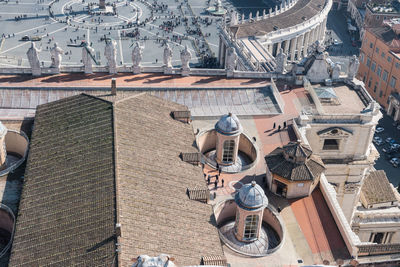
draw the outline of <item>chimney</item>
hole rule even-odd
[[[116,79],[114,78],[112,78],[111,83],[111,95],[115,96],[117,93],[116,83]]]

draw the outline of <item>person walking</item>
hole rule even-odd
[[[279,124],[278,129],[279,132],[281,128],[281,127]]]
[[[222,187],[224,187],[224,179],[222,179],[221,182],[222,183]]]
[[[211,180],[211,176],[209,175],[208,174],[207,181],[208,185],[209,185]]]
[[[286,120],[283,125],[284,125],[283,128],[286,128]]]
[[[214,184],[214,188],[217,189],[218,185],[218,180],[215,180]]]
[[[274,121],[273,125],[273,129],[277,128],[276,127],[276,123]]]

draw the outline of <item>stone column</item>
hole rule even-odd
[[[297,41],[298,37],[296,37],[291,40],[290,51],[291,54],[290,59],[292,61],[294,61],[295,57],[296,45],[297,47]]]
[[[317,38],[318,34],[318,30],[319,26],[318,26],[312,30],[310,39],[309,43],[311,44],[315,42],[316,41],[318,37]]]
[[[281,49],[281,44],[283,43],[279,42],[278,41],[275,54],[272,54],[275,58],[276,56],[279,52],[280,47]]]
[[[307,53],[307,49],[309,44],[310,32],[311,31],[305,33],[303,48],[302,51],[302,56],[304,57]]]
[[[321,39],[319,40],[324,41],[325,37],[326,27],[327,19],[325,19],[322,24],[322,28]]]
[[[304,34],[303,34],[299,36],[297,40],[297,44],[298,58],[299,60],[302,56],[302,53],[301,53],[303,45],[304,39]]]
[[[288,55],[289,46],[290,42],[290,39],[285,41],[284,53],[287,55]]]
[[[269,44],[268,46],[267,44],[267,49],[270,54],[272,55],[273,44]]]

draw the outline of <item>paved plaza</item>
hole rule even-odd
[[[37,47],[42,50],[39,56],[43,66],[49,66],[51,62],[49,49],[57,42],[64,51],[63,65],[75,65],[81,63],[81,49],[80,45],[82,41],[88,42],[95,50],[95,59],[101,65],[106,65],[106,60],[104,56],[105,38],[111,38],[117,40],[117,62],[121,65],[132,63],[131,55],[132,45],[138,42],[144,47],[142,66],[161,66],[163,62],[163,47],[165,43],[169,43],[173,52],[172,62],[175,67],[180,65],[179,51],[187,45],[192,54],[191,66],[215,67],[215,62],[212,57],[217,57],[219,40],[217,26],[224,19],[220,16],[212,16],[205,10],[209,7],[215,5],[215,1],[175,0],[152,1],[142,0],[129,1],[125,0],[106,1],[106,11],[99,11],[98,1],[78,0],[13,0],[11,1],[0,1],[0,24],[3,26],[0,31],[0,66],[16,67],[21,66],[29,66],[26,54],[30,41],[23,41],[24,38],[36,38]],[[275,0],[257,0],[247,1],[245,5],[240,1],[235,0],[231,1],[222,0],[221,3],[228,13],[234,9],[248,17],[250,11],[254,14],[275,5]]]

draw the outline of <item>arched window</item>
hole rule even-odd
[[[245,224],[244,239],[253,239],[257,237],[258,219],[258,215],[248,215],[245,220]]]
[[[235,144],[235,141],[233,140],[226,140],[223,145],[223,154],[222,161],[225,162],[232,162],[233,160],[233,156]]]

